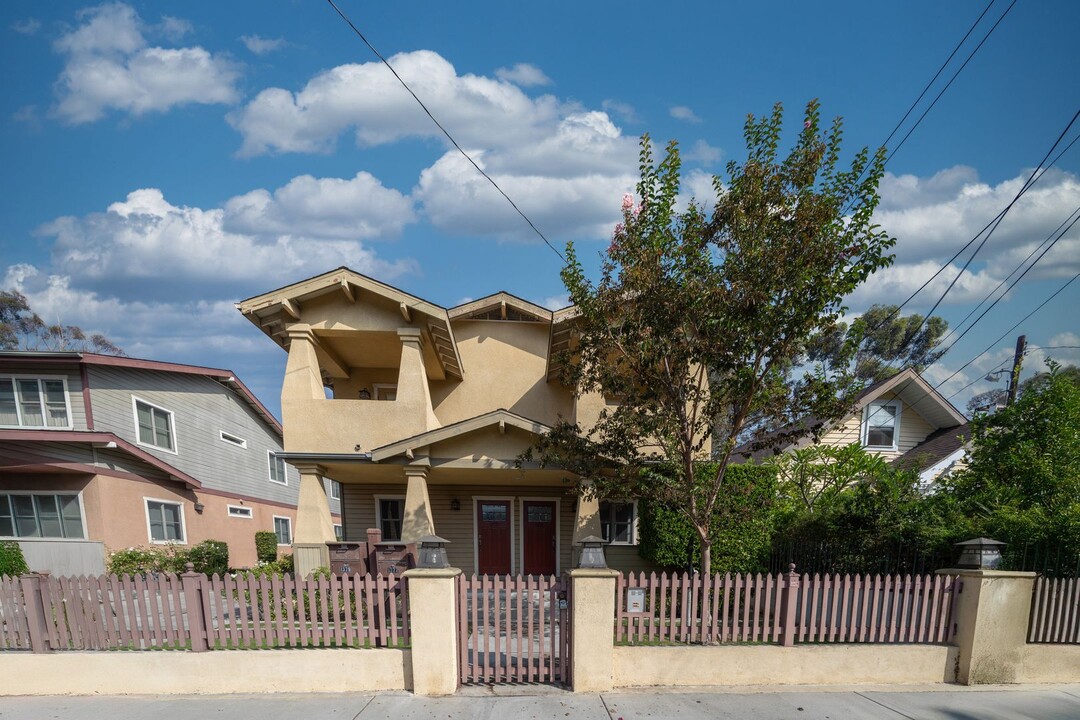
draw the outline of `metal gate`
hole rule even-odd
[[[570,686],[570,579],[551,576],[463,575],[458,577],[458,618],[460,661],[460,680],[462,684],[539,683]]]

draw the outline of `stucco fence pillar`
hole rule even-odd
[[[570,571],[571,586],[571,679],[573,692],[604,692],[613,689],[614,667],[614,626],[616,581],[619,575],[618,571],[605,568],[579,568]]]
[[[411,632],[412,691],[418,695],[435,696],[450,695],[456,692],[460,679],[458,638],[457,579],[462,570],[454,568],[417,568],[406,571],[404,575],[408,582],[409,607]]]
[[[954,595],[953,618],[955,633],[952,643],[958,648],[956,682],[967,685],[1021,682],[1034,583],[1036,573],[974,569],[943,569],[937,574],[958,575],[958,585]]]

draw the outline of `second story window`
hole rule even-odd
[[[862,429],[862,443],[867,449],[886,450],[896,450],[898,446],[901,406],[899,400],[876,401],[869,404],[864,410]]]
[[[176,453],[175,433],[172,412],[137,398],[133,398],[138,438],[139,444],[153,447],[170,452]]]
[[[67,400],[66,384],[64,378],[30,378],[10,377],[0,377],[0,426],[7,427],[40,428],[72,428],[71,417]]]
[[[287,467],[284,460],[273,452],[268,452],[269,470],[269,478],[272,482],[287,485]]]

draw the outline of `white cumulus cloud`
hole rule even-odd
[[[147,28],[131,5],[112,3],[82,10],[78,14],[79,26],[56,39],[53,47],[65,57],[65,65],[56,84],[58,101],[53,111],[56,116],[72,124],[92,122],[114,109],[137,116],[150,112],[163,112],[183,104],[230,104],[239,99],[235,84],[240,74],[236,64],[199,46],[170,48],[148,46],[144,32]],[[176,18],[167,17],[153,30],[176,39],[190,31],[190,24]]]
[[[495,73],[499,79],[524,87],[530,87],[552,85],[552,80],[539,68],[529,63],[518,63],[511,67],[498,68]]]

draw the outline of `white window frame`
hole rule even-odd
[[[864,409],[861,423],[860,442],[866,450],[890,451],[898,451],[899,444],[903,406],[898,397],[888,400],[876,400],[867,404]],[[869,445],[868,440],[870,425],[870,420],[876,407],[895,406],[893,441],[892,445]]]
[[[375,527],[382,531],[381,500],[400,500],[402,503],[402,534],[404,531],[404,524],[405,508],[404,506],[406,498],[404,495],[374,495],[375,505],[375,518],[376,522]],[[401,538],[388,538],[384,537],[381,539],[386,540],[400,541]]]
[[[340,542],[344,540],[343,524],[339,523],[333,524],[333,528],[335,535],[336,541]]]
[[[179,454],[178,434],[175,419],[175,413],[167,408],[163,407],[138,396],[132,395],[132,405],[135,439],[137,444],[141,446],[168,453],[175,455]],[[150,407],[161,411],[168,414],[169,418],[169,429],[173,447],[172,449],[166,448],[155,444],[143,442],[139,431],[138,406],[140,402]]]
[[[74,428],[69,388],[66,376],[60,375],[6,374],[1,374],[0,379],[11,380],[14,393],[16,414],[18,421],[16,425],[5,424],[0,427],[9,429],[60,430],[70,430]],[[44,424],[40,426],[23,424],[21,403],[19,399],[17,383],[18,380],[37,380]],[[59,381],[63,382],[67,426],[48,426],[48,417],[43,388],[40,383],[44,380]]]
[[[472,496],[471,508],[473,527],[473,541],[474,573],[479,574],[479,557],[478,534],[479,530],[478,509],[478,503],[485,501],[509,501],[508,519],[510,523],[510,535],[509,542],[510,546],[511,564],[510,575],[517,575],[518,557],[514,551],[517,546],[516,536],[515,507],[515,496]]]
[[[274,463],[277,459],[278,453],[272,450],[267,450],[268,462],[268,479],[272,482],[279,485],[288,486],[288,464],[283,458],[281,461],[283,468],[283,480],[276,480],[273,476],[273,471]]]
[[[247,449],[247,440],[234,434],[224,431],[220,431],[220,439],[227,444],[235,447]]]
[[[380,396],[386,391],[393,391],[396,399],[397,384],[383,383],[375,383],[372,385],[373,391],[373,399],[377,401],[389,402],[394,400],[389,400]]]
[[[330,495],[331,499],[341,501],[341,484],[337,481],[330,479]]]
[[[554,513],[555,533],[556,575],[561,575],[561,499],[557,497],[517,497],[519,521],[521,529],[519,541],[519,551],[523,567],[525,547],[525,529],[526,525],[525,508],[525,502],[537,502],[554,503],[555,508]]]
[[[143,496],[144,510],[147,527],[148,539],[151,544],[160,545],[187,545],[188,536],[186,528],[185,503],[181,501],[150,497]],[[174,540],[157,540],[153,539],[149,507],[150,502],[179,506],[180,510],[180,520],[182,539],[178,541]]]
[[[37,539],[53,541],[75,541],[80,542],[89,540],[83,495],[82,491],[73,492],[59,491],[50,492],[46,491],[18,491],[0,490],[1,495],[49,495],[54,496],[75,494],[78,500],[83,537],[79,538],[33,536],[25,536],[14,535],[8,536],[0,535],[0,539],[7,540],[12,539],[16,540]],[[13,530],[15,529],[13,516]]]
[[[277,537],[277,520],[285,520],[288,526],[289,542],[285,543],[277,542],[278,547],[286,547],[291,546],[293,542],[292,525],[292,518],[288,516],[283,516],[273,515],[273,531]]]
[[[229,517],[240,519],[253,519],[253,508],[249,506],[235,505],[227,505],[227,513]],[[233,511],[244,511],[240,513],[236,513]]]
[[[632,504],[633,517],[631,525],[632,538],[630,542],[614,541],[605,543],[610,546],[635,546],[639,544],[639,523],[638,500],[619,500],[605,499],[598,502],[598,514],[600,511],[599,507],[602,502],[621,504]],[[601,527],[602,529],[603,519],[601,515]]]

